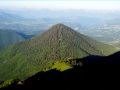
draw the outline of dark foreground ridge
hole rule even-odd
[[[55,90],[65,90],[63,89],[70,90],[107,90],[111,89],[115,90],[116,89],[120,89],[119,85],[120,77],[119,68],[120,70],[120,52],[118,52],[110,56],[97,59],[98,60],[92,60],[91,62],[86,61],[85,59],[82,60],[83,64],[83,66],[79,67],[75,67],[72,69],[71,69],[61,72],[55,69],[45,72],[40,72],[31,77],[30,77],[23,82],[24,83],[20,85],[18,84],[12,84],[12,85],[2,89],[3,90],[48,90],[46,89]],[[96,55],[95,58],[97,57]],[[85,62],[83,61],[85,60]],[[93,56],[92,57],[93,59]]]

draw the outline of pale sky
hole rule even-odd
[[[0,0],[0,9],[9,9],[7,8],[12,9],[26,8],[41,9],[94,9],[105,10],[109,10],[120,9],[120,0]]]

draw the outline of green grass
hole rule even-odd
[[[10,85],[19,81],[19,79],[11,79],[4,81],[1,85],[0,83],[0,88],[6,87]]]
[[[64,62],[58,61],[54,62],[49,62],[49,63],[46,68],[40,70],[45,72],[53,69],[55,69],[61,71],[61,72],[72,68],[74,67],[72,66],[71,65]],[[14,83],[20,84],[24,84],[18,79],[9,79],[5,81],[0,84],[0,88],[6,87]],[[20,76],[16,77],[17,78]],[[34,72],[33,70],[32,72]],[[17,72],[16,71],[16,73],[17,73]],[[33,75],[34,75],[34,74],[33,73]],[[32,75],[31,74],[31,76],[32,76]],[[24,76],[23,75],[23,77],[24,77]],[[26,76],[26,78],[27,78],[27,77]]]
[[[55,62],[48,65],[47,66],[47,67],[42,70],[44,71],[48,71],[52,69],[56,69],[60,71],[65,71],[65,70],[73,68],[73,66],[71,66],[71,65],[64,62],[58,61]]]
[[[67,64],[64,62],[57,61],[57,63],[56,61],[52,67],[52,69],[55,69],[56,67],[57,70],[64,71],[68,69],[74,68],[70,65],[68,64]]]

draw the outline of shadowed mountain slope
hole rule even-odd
[[[91,55],[96,55],[103,56],[111,54],[117,51],[115,48],[109,45],[98,42],[86,36],[81,34],[66,26],[62,24],[57,24],[49,29],[49,30],[43,33],[42,34],[30,39],[13,45],[0,52],[0,78],[1,76],[0,80],[4,80],[12,78],[17,78],[24,79],[42,70],[42,68],[46,67],[49,63],[54,62],[58,60],[65,60],[71,58],[82,58]]]
[[[56,90],[67,89],[71,90],[75,89],[86,90],[101,90],[116,89],[120,89],[119,85],[120,75],[119,71],[120,65],[120,52],[118,52],[114,54],[106,57],[100,58],[90,62],[89,59],[88,57],[88,60],[89,62],[84,62],[84,58],[78,60],[82,61],[83,65],[79,67],[80,66],[77,66],[71,69],[61,72],[60,71],[55,69],[45,72],[40,72],[30,77],[20,84],[14,83],[6,88],[1,89],[4,90],[10,90],[8,89],[15,90],[31,90],[36,89],[45,90],[49,88],[49,89]],[[97,57],[96,55],[95,57]]]

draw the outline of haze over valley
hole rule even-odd
[[[113,45],[119,48],[119,42],[120,35],[119,37],[120,29],[119,24],[120,12],[119,10],[115,11],[108,11],[98,10],[100,11],[94,10],[63,10],[65,11],[59,10],[52,10],[44,9],[38,10],[32,9],[24,9],[26,10],[21,9],[20,11],[19,9],[19,15],[18,12],[17,14],[18,10],[2,10],[0,14],[1,17],[0,22],[1,20],[0,27],[2,29],[10,29],[27,34],[28,35],[37,35],[45,31],[52,26],[58,23],[62,23],[74,29],[79,32],[89,36],[96,40],[108,43]],[[25,13],[26,12],[28,13]],[[33,12],[35,13],[32,13]]]

